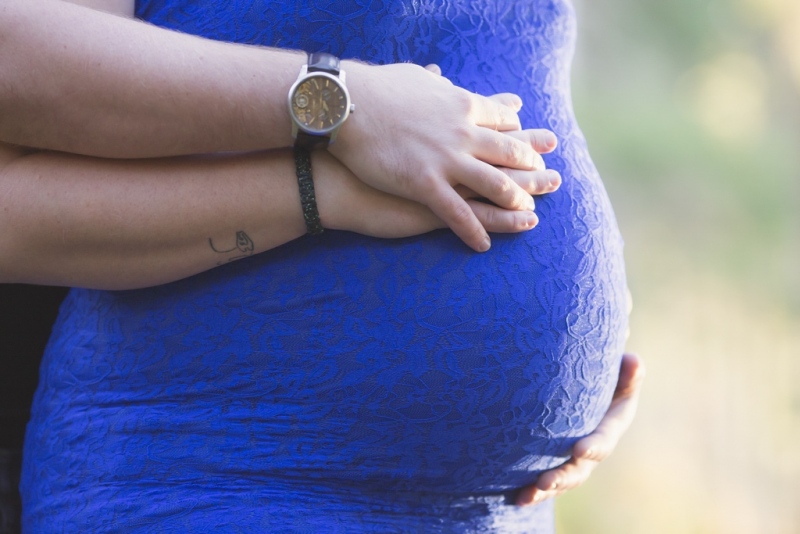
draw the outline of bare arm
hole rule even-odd
[[[217,42],[174,32],[58,0],[5,0],[0,9],[0,140],[14,144],[108,158],[141,158],[227,151],[246,151],[290,146],[291,129],[285,96],[306,58],[300,53]],[[456,192],[457,185],[467,186],[507,210],[532,209],[530,197],[494,165],[529,171],[541,163],[530,141],[496,131],[519,129],[518,98],[511,95],[493,99],[474,95],[417,66],[404,64],[375,67],[347,61],[348,81],[358,112],[344,124],[333,153],[362,180],[376,188],[425,204],[473,248],[484,251],[491,245],[485,228]],[[109,1],[91,1],[95,8]]]
[[[0,175],[0,251],[0,281],[124,289],[158,284],[192,275],[240,256],[250,255],[280,245],[305,233],[296,185],[290,183],[293,171],[288,157],[278,152],[237,157],[181,158],[158,160],[107,160],[55,153],[40,153],[20,157],[6,167]],[[248,243],[237,243],[237,235]]]
[[[0,144],[0,282],[18,282],[114,289],[130,289],[169,282],[271,249],[305,234],[292,153],[286,149],[238,155],[131,160],[115,160],[48,152],[34,153]],[[423,205],[375,190],[360,181],[330,154],[318,151],[313,157],[317,201],[323,225],[330,229],[341,229],[384,238],[409,236],[444,227],[443,223]],[[490,231],[515,232],[531,229],[538,220],[532,211],[505,211],[476,201],[468,201],[480,220]],[[550,192],[559,185],[559,176],[551,171],[529,172],[505,170],[529,194]],[[476,196],[471,191],[463,190],[464,197]]]
[[[0,115],[0,140],[15,144],[95,156],[125,158],[152,157],[239,150],[251,150],[291,146],[291,128],[285,100],[289,88],[305,59],[301,53],[221,43],[176,32],[58,0],[4,0],[0,6]],[[115,8],[106,1],[95,7]]]

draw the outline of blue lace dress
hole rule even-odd
[[[493,249],[484,255],[471,252],[447,230],[402,240],[379,240],[344,232],[326,232],[182,281],[144,290],[114,292],[73,289],[64,304],[45,357],[26,441],[23,479],[24,525],[26,532],[398,532],[553,532],[552,504],[522,508],[512,505],[514,492],[566,458],[574,441],[592,431],[607,408],[616,380],[627,322],[622,244],[610,205],[575,120],[570,102],[569,69],[575,35],[574,11],[568,0],[203,0],[141,0],[136,15],[154,24],[215,39],[332,53],[379,63],[406,61],[439,64],[452,82],[482,94],[512,91],[524,97],[523,126],[551,128],[561,140],[558,150],[545,161],[564,175],[561,190],[536,201],[542,224],[527,234],[493,236]]]

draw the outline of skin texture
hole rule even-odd
[[[305,59],[303,53],[223,43],[174,32],[58,0],[5,0],[0,6],[0,80],[0,142],[105,158],[147,158],[230,151],[252,151],[292,146],[291,125],[285,98]],[[380,190],[425,204],[474,250],[485,251],[491,245],[487,232],[456,189],[459,185],[470,188],[505,210],[531,210],[529,196],[495,166],[531,171],[538,157],[530,144],[500,132],[519,129],[519,98],[493,99],[471,93],[418,66],[406,64],[374,66],[348,61],[342,64],[348,75],[348,86],[359,111],[346,121],[331,152],[361,180]],[[105,9],[129,16],[131,5],[115,0]],[[423,91],[426,99],[411,98]],[[100,7],[101,0],[93,0],[92,7]]]
[[[304,58],[296,53],[220,43],[172,32],[122,18],[133,14],[133,1],[83,0],[91,9],[49,0],[28,3],[11,0],[0,7],[1,44],[8,52],[0,62],[0,72],[7,74],[0,89],[0,137],[15,144],[0,144],[0,281],[66,285],[108,289],[129,289],[172,281],[219,265],[219,243],[247,235],[247,254],[260,253],[304,234],[290,154],[279,149],[222,157],[174,157],[181,154],[210,153],[292,145],[285,95]],[[532,195],[552,191],[561,183],[558,174],[545,171],[541,155],[555,147],[555,136],[544,130],[520,131],[516,111],[521,104],[516,96],[503,94],[490,97],[469,96],[473,110],[459,114],[460,125],[475,134],[455,148],[440,144],[432,149],[445,161],[462,160],[451,169],[477,166],[487,179],[448,184],[441,193],[454,196],[484,232],[517,232],[531,229],[537,223]],[[429,208],[403,199],[416,193],[413,185],[399,197],[378,193],[393,181],[380,162],[362,172],[377,172],[381,178],[365,180],[376,187],[355,187],[356,175],[334,157],[316,155],[314,165],[323,225],[383,237],[408,236],[447,226]],[[432,71],[413,66],[401,66],[429,85],[436,85],[440,100],[468,94]],[[370,92],[369,81],[378,68],[352,63],[357,71],[354,93]],[[479,196],[503,200],[515,209],[468,200]],[[360,126],[369,128],[369,105],[364,105]],[[345,124],[353,136],[360,131],[355,118]],[[475,118],[506,132],[501,133],[476,125]],[[265,79],[264,61],[275,63]],[[343,130],[338,142],[346,142],[349,134]],[[332,180],[349,187],[327,187]],[[387,121],[379,112],[374,121]],[[129,42],[138,44],[131,55]],[[88,64],[93,76],[84,75]]]
[[[132,21],[133,0],[5,0],[0,6],[0,114],[0,281],[56,284],[115,289],[142,287],[172,281],[276,246],[305,234],[290,151],[290,124],[284,98],[306,58],[299,53],[213,42]],[[435,66],[394,65],[379,67],[345,61],[350,92],[359,109],[346,123],[330,153],[316,153],[313,162],[322,225],[380,237],[413,235],[448,226],[476,251],[489,249],[488,231],[517,232],[531,229],[537,222],[531,195],[554,191],[560,184],[560,175],[546,170],[540,155],[555,148],[555,136],[544,130],[521,131],[516,113],[522,104],[517,95],[476,96],[450,84]],[[644,369],[637,357],[625,355],[613,404],[596,431],[577,443],[571,461],[541,475],[536,485],[520,490],[519,505],[535,504],[579,485],[613,449],[635,412]],[[402,98],[422,90],[432,97],[411,102]],[[219,156],[192,157],[225,151],[251,153]],[[476,201],[477,196],[491,199],[495,205]]]
[[[134,160],[105,159],[53,152],[31,152],[0,146],[0,160],[7,159],[0,174],[0,281],[110,289],[134,289],[173,281],[280,245],[306,234],[291,149],[243,154]],[[312,158],[317,201],[323,226],[385,238],[404,237],[446,227],[426,206],[379,191],[362,182],[327,152],[315,152]],[[478,219],[493,232],[517,232],[532,229],[538,221],[532,210],[505,211],[475,200],[468,201]],[[557,172],[507,170],[509,178],[529,195],[551,192],[561,184]],[[217,251],[235,248],[239,231],[249,236],[248,250],[225,255]],[[477,195],[464,187],[459,193],[469,199]]]

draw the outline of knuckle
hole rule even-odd
[[[455,126],[453,132],[457,143],[462,147],[467,146],[471,147],[477,144],[476,134],[475,129],[465,124]]]
[[[486,190],[491,200],[499,200],[504,199],[509,196],[511,189],[510,179],[504,175],[498,175],[487,171],[482,177],[482,179],[486,185]]]
[[[519,128],[521,124],[518,114],[510,108],[506,107],[502,110],[503,120],[503,124],[513,125]]]
[[[589,459],[596,463],[604,461],[609,456],[611,452],[606,445],[600,445],[599,443],[591,448],[591,455]]]
[[[484,209],[483,212],[483,221],[484,227],[490,230],[497,228],[499,223],[497,214],[496,210],[490,209]]]
[[[494,106],[491,117],[492,117],[492,125],[496,130],[500,125],[504,124],[503,115],[501,111],[499,106]]]
[[[439,178],[437,174],[428,168],[417,176],[417,180],[420,192],[424,195],[430,197],[439,196],[438,189]]]
[[[459,87],[453,99],[454,104],[463,115],[472,116],[476,113],[475,104],[473,97],[467,90],[460,88]]]
[[[539,190],[539,184],[537,176],[532,171],[512,170],[503,170],[508,176],[510,180],[520,187],[523,191],[529,195],[537,194]]]
[[[514,223],[511,229],[514,231],[521,231],[525,230],[529,228],[528,220],[526,214],[519,212],[513,212],[513,219]]]
[[[513,104],[510,99],[507,97],[500,101],[495,103],[495,112],[496,122],[498,126],[519,126],[519,118],[517,112],[512,108]],[[515,128],[509,131],[515,131],[519,128]],[[504,128],[504,130],[509,130],[509,128]]]
[[[509,137],[503,141],[502,151],[503,151],[505,160],[515,165],[517,165],[524,162],[526,154],[522,144],[513,138]]]
[[[527,168],[531,168],[537,157],[541,159],[541,157],[529,144],[508,135],[507,143],[506,154],[511,162],[513,162],[515,166]]]
[[[455,200],[449,201],[448,209],[454,221],[459,224],[466,224],[471,221],[473,212],[467,203],[462,199],[461,201]]]

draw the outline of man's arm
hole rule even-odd
[[[291,128],[285,96],[306,58],[300,53],[222,43],[166,30],[138,21],[57,0],[4,0],[0,6],[0,115],[0,140],[15,144],[102,157],[132,158],[167,156],[224,151],[242,151],[291,146]],[[112,7],[107,1],[96,7]]]
[[[289,147],[292,143],[286,95],[306,57],[296,52],[224,43],[178,33],[58,0],[5,0],[0,6],[0,139],[13,144],[109,158],[138,158]],[[531,198],[494,165],[530,171],[541,162],[529,139],[503,135],[502,131],[520,128],[516,111],[522,103],[513,94],[494,99],[475,95],[418,66],[403,64],[377,67],[345,61],[350,89],[358,110],[343,126],[332,152],[361,179],[375,188],[426,204],[472,248],[485,251],[490,245],[488,234],[454,189],[459,184],[467,187],[507,210],[531,209]],[[555,147],[555,137],[547,133],[548,146]]]

